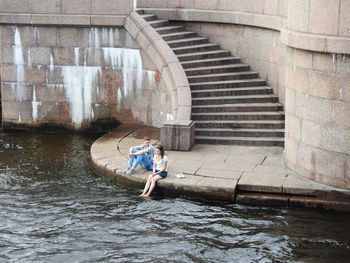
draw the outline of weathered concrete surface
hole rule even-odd
[[[168,194],[177,195],[198,196],[215,200],[227,200],[243,204],[277,206],[319,208],[346,211],[350,211],[350,191],[336,188],[318,183],[303,177],[291,171],[283,163],[283,148],[277,147],[254,147],[211,145],[195,145],[191,152],[167,151],[166,154],[169,158],[169,176],[158,183],[156,190]],[[142,144],[144,136],[149,135],[152,139],[151,144],[159,144],[159,129],[147,127],[120,126],[115,130],[97,140],[91,147],[91,156],[93,164],[102,174],[109,176],[112,180],[123,184],[142,188],[150,172],[139,167],[132,176],[125,176],[122,172],[127,166],[128,151],[130,147]],[[179,173],[183,173],[186,177],[180,180],[174,176]]]
[[[167,121],[161,129],[161,141],[164,147],[164,149],[168,150],[187,151],[191,150],[195,143],[195,125],[193,121],[189,120],[177,120],[175,121]]]
[[[106,27],[60,27],[6,26],[0,25],[0,47],[2,55],[0,59],[1,79],[2,121],[5,129],[41,129],[45,130],[52,127],[77,131],[92,130],[108,130],[119,122],[126,124],[141,124],[159,127],[171,117],[171,93],[162,81],[155,81],[156,68],[152,61],[125,29]]]

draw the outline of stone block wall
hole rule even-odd
[[[1,26],[1,86],[3,117],[3,123],[5,127],[40,127],[50,125],[76,130],[83,130],[91,128],[95,123],[100,123],[118,121],[124,123],[141,123],[153,126],[159,127],[167,120],[172,119],[169,93],[163,83],[156,83],[154,76],[156,67],[148,56],[141,50],[136,42],[126,30],[121,28],[34,27],[30,26]]]
[[[0,0],[0,23],[14,24],[51,25],[80,25],[103,26],[123,26],[125,22],[126,17],[133,11],[135,2],[134,0]]]
[[[322,183],[344,188],[350,189],[350,56],[303,51],[298,49],[288,48],[287,65],[286,114],[286,132],[285,145],[286,160],[290,168],[307,177]]]

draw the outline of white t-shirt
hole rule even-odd
[[[154,159],[154,164],[156,164],[156,170],[163,170],[165,165],[165,161],[166,162],[168,161],[168,157],[166,156],[165,156],[161,159],[158,161],[157,162],[156,156],[155,154]],[[168,169],[164,170],[167,171],[167,170]]]

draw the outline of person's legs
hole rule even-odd
[[[136,159],[136,156],[131,156],[133,157],[129,157],[128,163],[128,167],[127,170],[128,170],[132,167],[133,163]]]
[[[164,178],[158,175],[154,176],[151,180],[151,183],[149,189],[147,193],[142,196],[149,197],[154,188],[155,188],[156,184],[157,181],[162,179]]]
[[[144,196],[148,190],[150,185],[153,178],[152,174],[151,176],[150,174],[146,183],[143,191],[141,195],[139,196]]]
[[[132,166],[131,168],[134,169],[136,169],[138,165],[140,165],[144,168],[149,169],[147,170],[151,170],[153,169],[153,165],[152,163],[149,159],[146,154],[136,155],[136,160]]]
[[[135,170],[136,169],[138,165],[140,165],[144,157],[142,157],[146,154],[143,154],[134,156],[135,157],[135,161],[131,167],[131,168]]]
[[[125,171],[125,172],[129,171],[132,167],[133,164],[136,159],[137,156],[131,156],[133,157],[129,157],[128,162],[128,166],[126,170]],[[134,150],[131,151],[131,153],[134,153],[138,151],[134,149]]]
[[[153,170],[153,162],[150,161],[146,154],[144,154],[141,161],[141,166],[146,169],[151,170]]]
[[[143,159],[144,159],[145,154],[140,154],[142,155],[135,155],[129,158],[129,162],[127,171],[126,172],[127,175],[130,175],[134,173],[137,166],[141,164]]]
[[[132,161],[130,160],[132,157],[129,160],[129,165],[127,173],[127,175],[133,174],[138,165],[140,165],[144,168],[148,169],[149,170],[153,170],[153,164],[149,159],[146,154],[141,154],[139,155],[133,156],[134,158]]]

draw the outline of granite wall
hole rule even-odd
[[[126,30],[121,28],[81,28],[63,27],[1,26],[1,46],[2,50],[1,67],[1,86],[3,117],[2,121],[5,128],[37,127],[56,126],[80,131],[93,128],[98,124],[106,124],[115,122],[130,123],[134,124],[139,123],[160,127],[164,121],[171,118],[168,92],[164,84],[155,80],[155,67],[152,61],[139,49],[138,45]]]
[[[66,129],[81,131],[96,128],[100,126],[119,123],[144,124],[159,127],[166,121],[173,119],[169,93],[163,80],[159,82],[155,79],[156,66],[128,32],[124,28],[126,18],[134,9],[135,1],[130,0],[0,0],[0,65],[2,112],[2,123],[5,128],[35,128],[60,127]]]
[[[286,28],[281,37],[282,41],[288,46],[287,57],[287,64],[288,70],[287,74],[286,105],[286,138],[285,155],[287,164],[290,168],[307,177],[319,182],[343,188],[350,189],[350,22],[350,2],[345,0],[298,0],[289,2],[288,17]]]

